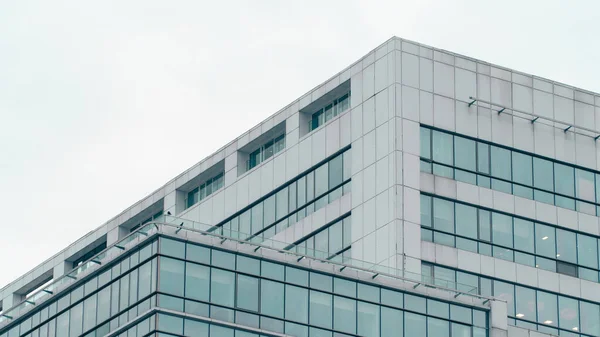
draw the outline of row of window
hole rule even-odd
[[[530,199],[594,215],[600,214],[600,175],[595,171],[579,168],[567,164],[494,145],[445,132],[421,126],[420,142],[421,170],[423,171]]]
[[[426,317],[415,313],[434,316],[432,325],[439,328],[433,336],[448,336],[450,332],[450,320],[456,322],[459,336],[472,336],[470,325],[481,326],[474,329],[476,336],[485,336],[487,323],[485,312],[370,285],[264,261],[226,252],[201,247],[207,251],[201,256],[205,263],[210,260],[210,266],[161,256],[159,263],[159,290],[178,297],[224,307],[228,314],[217,315],[221,319],[233,321],[235,309],[301,324],[364,336],[379,336],[381,332],[403,331],[396,325],[402,320],[403,310],[415,311],[403,313],[408,327],[407,336],[424,336]],[[190,255],[190,244],[169,241],[166,246],[168,252],[179,256]],[[199,252],[194,252],[192,257],[197,258]],[[161,240],[161,253],[164,246]],[[159,298],[159,305],[163,306],[162,302]]]
[[[338,98],[329,103],[324,107],[320,109],[313,113],[309,122],[309,132],[316,129],[320,126],[324,124],[336,116],[346,111],[350,106],[350,98],[351,92],[349,91]]]
[[[350,248],[351,242],[351,216],[347,216],[329,224],[318,232],[312,234],[309,238],[304,238],[288,249],[295,252],[321,259],[334,259],[335,256],[345,252]]]
[[[422,194],[420,199],[421,209],[422,240],[435,242],[531,266],[598,282],[600,245],[597,237],[563,229],[525,219],[440,198]]]
[[[329,192],[334,188],[339,196],[331,195],[332,200],[339,198],[344,191],[337,189],[341,184],[350,178],[350,150],[337,155],[291,183],[277,192],[258,202],[242,213],[220,225],[221,229],[217,233],[238,238],[245,238],[265,232],[259,238],[268,238],[292,224],[321,207],[329,203]],[[299,212],[295,213],[298,208],[303,208]],[[293,213],[289,218],[290,213]]]
[[[268,159],[277,153],[285,149],[285,133],[270,140],[256,150],[249,154],[249,158],[246,162],[246,171],[248,171],[260,164],[262,162]]]
[[[156,318],[152,317],[151,319],[158,319],[157,330],[180,336],[189,336],[194,337],[198,336],[207,337],[269,337],[269,335],[262,335],[238,329],[235,329],[216,324],[212,324],[188,318],[185,318],[173,315],[162,314],[158,314]],[[133,335],[129,330],[127,335],[124,334],[120,335],[124,337],[139,336],[143,336],[138,328]],[[146,331],[146,326],[150,326],[151,322],[144,321],[143,323],[142,331]]]
[[[185,203],[187,209],[210,195],[220,189],[224,186],[224,173],[220,171],[220,173],[206,181],[198,187],[189,192],[188,192]]]
[[[493,296],[507,301],[508,307],[509,324],[556,335],[572,337],[583,336],[600,336],[600,304],[580,300],[543,291],[537,289],[492,279],[427,263],[422,263],[422,273],[425,282],[437,283],[445,279],[471,289],[477,287],[481,296]]]
[[[151,260],[123,275],[116,281],[81,301],[80,299],[83,295],[83,286],[70,293],[70,297],[66,296],[60,299],[58,304],[62,306],[69,306],[69,299],[76,303],[69,309],[62,312],[57,317],[47,321],[31,331],[30,321],[25,322],[8,331],[6,337],[24,336],[29,337],[71,337],[79,336],[84,332],[92,330],[99,325],[103,326],[101,330],[113,330],[126,322],[131,318],[137,316],[138,311],[142,312],[150,308],[150,302],[147,297],[155,291],[156,283],[156,260]],[[140,299],[144,300],[140,308],[134,306]],[[124,316],[118,317],[117,315],[125,310]],[[111,322],[110,317],[116,317]]]
[[[54,326],[58,323],[67,327],[66,332],[68,334],[69,311],[73,311],[73,317],[80,317],[82,312],[86,319],[81,319],[83,324],[73,326],[74,332],[85,331],[91,327],[115,315],[156,289],[156,277],[157,269],[155,260],[153,266],[149,261],[140,266],[139,264],[149,259],[159,249],[156,241],[152,244],[148,244],[97,276],[93,277],[60,297],[37,309],[26,317],[20,318],[22,321],[4,333],[0,337],[15,337],[22,336],[30,330],[35,329],[31,337],[55,337],[64,336],[64,329],[55,333]],[[72,308],[56,318],[57,314],[70,307]],[[84,313],[94,311],[94,315]],[[136,289],[136,291],[129,291],[129,289]],[[43,326],[39,324],[46,322]]]

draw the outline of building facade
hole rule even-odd
[[[0,337],[151,336],[386,336],[485,337],[600,336],[600,146],[600,95],[456,54],[394,37],[92,232],[0,290]]]

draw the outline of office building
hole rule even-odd
[[[600,94],[591,92],[402,39],[392,38],[118,215],[0,290],[0,337],[149,336],[322,336],[489,337],[600,336],[599,232],[600,198]]]

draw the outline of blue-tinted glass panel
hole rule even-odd
[[[455,209],[456,217],[456,234],[472,238],[477,239],[477,208],[457,203]]]
[[[431,159],[431,130],[426,128],[420,128],[420,155],[422,158]]]
[[[267,315],[276,317],[283,318],[284,308],[284,285],[281,283],[263,279],[261,282],[261,313]]]
[[[379,331],[380,317],[379,306],[372,304],[358,301],[357,311],[358,311],[357,329],[358,335],[365,336],[379,336]]]
[[[407,312],[405,312],[404,331],[404,336],[409,337],[427,337],[426,316],[421,315]]]
[[[444,337],[449,337],[450,330],[449,327],[449,322],[444,320],[443,320],[430,317],[427,318],[428,330],[428,334],[429,336]]]
[[[332,296],[328,294],[316,291],[310,290],[310,324],[313,325],[325,328],[331,328],[332,324]]]
[[[402,311],[385,307],[381,307],[381,337],[402,337],[404,330],[404,316]]]
[[[558,326],[557,300],[556,295],[551,294],[541,291],[537,291],[537,306],[538,316],[537,321],[547,326]]]
[[[352,334],[356,334],[356,300],[349,299],[342,297],[334,296],[334,329],[343,332]]]
[[[554,176],[555,192],[558,193],[569,196],[574,196],[574,190],[575,192],[574,183],[574,169],[568,166],[556,163],[554,163]]]
[[[296,321],[302,323],[308,323],[308,290],[303,288],[298,287],[289,285],[286,285],[285,288],[286,293],[285,310],[285,319]]]
[[[437,198],[433,200],[434,202],[434,225],[433,223],[435,229],[451,233],[455,232],[454,231],[454,204],[453,202]]]
[[[433,144],[433,160],[437,162],[449,165],[453,165],[453,136],[449,134],[433,130],[432,132]]]
[[[532,157],[518,152],[512,152],[513,181],[529,186],[533,186],[533,170]]]
[[[160,282],[159,289],[164,292],[169,293],[174,295],[183,296],[184,292],[184,263],[185,262],[169,258],[162,257],[159,261],[160,271]]]
[[[185,292],[186,297],[203,301],[209,301],[210,272],[210,267],[195,264],[191,263],[186,263]]]
[[[498,213],[493,212],[492,215],[492,236],[494,244],[501,245],[507,247],[513,247],[513,234],[512,217]]]
[[[534,178],[534,187],[542,189],[549,191],[554,191],[554,179],[553,166],[551,161],[535,157],[533,158]]]
[[[475,141],[471,140],[462,137],[454,136],[455,158],[455,166],[467,170],[472,171],[476,171],[476,145]]]
[[[218,304],[227,306],[232,307],[234,306],[235,282],[235,273],[214,268],[211,268],[211,302]]]
[[[518,218],[514,218],[514,245],[517,249],[531,253],[534,253],[534,249],[535,245],[534,241],[534,226],[533,222],[525,220]]]
[[[560,229],[556,229],[557,246],[556,257],[558,260],[565,261],[571,263],[577,263],[577,247],[576,234],[572,232]]]
[[[511,179],[511,151],[495,146],[491,146],[491,175],[502,179],[509,180]]]
[[[238,274],[237,287],[237,307],[253,311],[258,311],[258,305],[259,301],[258,297],[259,291],[259,279],[254,277],[247,276]]]

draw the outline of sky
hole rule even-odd
[[[82,236],[96,228],[317,85],[331,77],[394,35],[600,93],[599,1],[518,0],[392,1],[207,1],[105,0],[101,1],[15,0],[0,2],[0,205],[4,205],[0,231],[0,288],[19,277]]]

